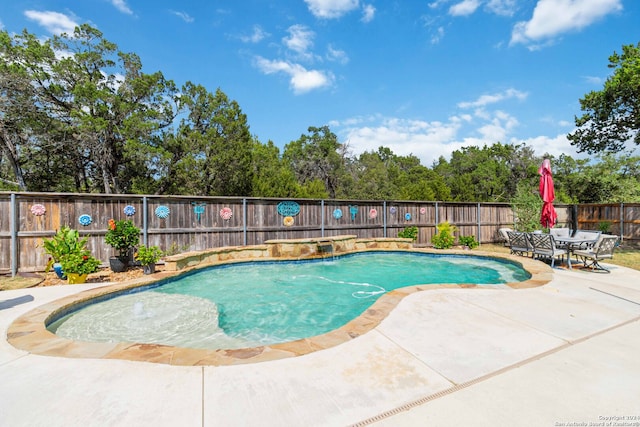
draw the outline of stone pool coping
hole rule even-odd
[[[299,356],[336,346],[356,338],[375,328],[398,304],[406,296],[416,292],[445,288],[454,289],[480,288],[485,289],[504,289],[504,286],[463,284],[425,285],[415,285],[394,290],[382,296],[360,316],[341,327],[325,334],[290,342],[243,349],[223,350],[192,349],[156,344],[126,343],[99,343],[75,341],[60,337],[48,331],[45,326],[50,319],[78,304],[104,295],[148,285],[196,269],[194,265],[185,265],[182,270],[163,272],[126,282],[90,289],[49,303],[36,308],[17,318],[8,328],[7,340],[15,347],[33,354],[59,357],[117,359],[158,363],[181,366],[194,366],[209,365],[213,366],[255,363]],[[531,274],[531,278],[525,281],[505,284],[515,290],[543,286],[553,279],[553,270],[544,263],[523,257],[479,251],[457,250],[436,250],[425,248],[411,248],[405,239],[373,239],[351,246],[342,253],[352,253],[390,250],[448,255],[476,256],[509,260],[520,265]],[[235,262],[252,261],[243,255],[239,258],[196,263],[199,268]],[[259,257],[253,261],[279,261],[300,259],[300,255],[296,257],[285,256],[277,258]],[[310,254],[306,259],[317,258],[317,254]],[[310,239],[302,239],[305,244]]]

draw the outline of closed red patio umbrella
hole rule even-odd
[[[543,205],[542,209],[540,222],[543,227],[548,228],[552,228],[557,222],[557,214],[553,205],[553,202],[555,198],[554,186],[551,169],[551,165],[549,159],[545,159],[537,172],[541,175],[539,189],[539,193],[543,201]]]

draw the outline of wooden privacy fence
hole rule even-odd
[[[461,203],[447,202],[278,199],[214,197],[161,196],[50,193],[0,193],[0,273],[43,271],[48,259],[42,247],[42,239],[51,237],[62,225],[78,229],[81,235],[88,237],[88,247],[96,257],[105,263],[116,251],[104,242],[108,219],[131,219],[141,230],[141,243],[155,245],[171,253],[202,250],[216,247],[254,245],[273,239],[289,239],[346,235],[355,235],[359,238],[396,237],[405,227],[416,226],[419,230],[417,245],[429,245],[439,222],[448,221],[458,227],[458,235],[473,235],[481,243],[496,242],[498,228],[513,226],[514,218],[511,205],[503,203]],[[639,240],[639,204],[633,210],[627,205],[597,205],[596,215],[585,205],[577,208],[581,228],[597,228],[596,222],[611,221],[613,232],[624,232],[625,238]],[[571,206],[556,206],[560,224],[570,224],[574,210]]]

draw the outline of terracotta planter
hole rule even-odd
[[[146,265],[143,265],[143,274],[147,275],[149,274],[153,274],[155,271],[155,264],[150,264]]]
[[[86,277],[87,279],[88,274],[67,273],[68,283],[71,284],[81,284],[86,282]]]

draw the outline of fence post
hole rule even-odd
[[[324,199],[321,199],[321,236],[323,239],[325,230],[324,228],[325,226],[325,214],[324,203]]]
[[[386,238],[387,236],[387,214],[386,201],[387,200],[383,201],[383,237]]]
[[[477,204],[477,229],[478,243],[481,243],[482,239],[481,232],[481,205],[479,201]]]
[[[147,197],[143,195],[143,241],[145,246],[148,246],[148,208]]]
[[[621,206],[620,211],[620,242],[621,244],[624,240],[624,203],[621,203],[620,206]]]
[[[243,245],[247,247],[247,202],[246,198],[243,198]]]
[[[18,271],[18,230],[17,211],[16,194],[11,192],[10,199],[10,220],[9,218],[10,226],[10,248],[11,270],[12,277],[15,277]]]
[[[435,221],[436,229],[437,231],[437,226],[439,223],[439,214],[438,203],[436,200],[435,205]]]

